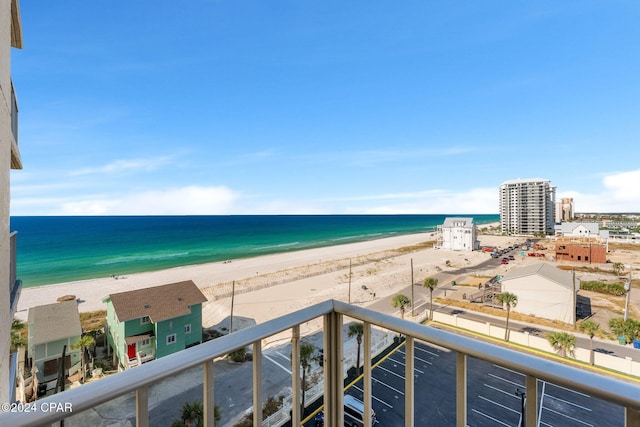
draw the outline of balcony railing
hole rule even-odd
[[[640,426],[640,387],[637,383],[599,374],[461,335],[399,319],[395,317],[337,301],[329,300],[256,326],[219,338],[141,366],[41,400],[40,405],[50,408],[72,407],[74,415],[135,391],[136,411],[136,425],[149,426],[149,388],[162,380],[185,372],[196,366],[202,366],[203,385],[204,419],[206,426],[214,426],[214,359],[247,345],[253,346],[253,426],[260,426],[262,418],[262,343],[264,339],[287,330],[291,330],[291,372],[300,372],[300,325],[323,316],[324,374],[324,410],[326,426],[338,426],[343,424],[343,320],[345,316],[364,323],[363,346],[363,389],[365,414],[372,409],[372,326],[378,326],[405,335],[404,400],[404,426],[413,426],[416,409],[414,405],[414,341],[420,340],[455,352],[455,417],[457,426],[467,426],[467,359],[473,358],[489,362],[525,375],[525,391],[527,396],[538,396],[538,380],[547,381],[569,389],[625,407],[625,426]],[[32,412],[10,413],[0,414],[0,425],[23,426],[35,426],[49,424],[72,415],[64,411],[38,411]],[[293,425],[300,425],[300,377],[292,374],[292,402],[299,402],[291,405]],[[525,407],[524,420],[528,426],[538,425],[539,407],[538,399],[531,399]],[[365,426],[370,427],[372,421],[365,416]],[[447,414],[449,419],[454,419],[453,414]]]
[[[22,287],[22,282],[17,277],[16,257],[17,251],[17,232],[12,232],[10,235],[10,267],[9,276],[10,298],[10,305],[9,307],[12,319],[16,311]]]

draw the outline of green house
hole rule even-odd
[[[200,343],[202,339],[202,303],[208,301],[192,280],[120,293],[111,294],[103,299],[107,306],[107,316],[105,330],[107,338],[121,369],[128,369],[138,365],[176,352]]]
[[[65,375],[69,374],[69,369],[80,363],[80,350],[71,348],[83,334],[79,314],[77,300],[70,300],[30,308],[28,314],[28,352],[33,367],[37,369],[37,378],[39,382],[46,382],[57,379],[58,373],[58,365],[64,349],[65,357]]]

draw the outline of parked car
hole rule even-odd
[[[507,259],[505,258],[504,257],[501,261],[502,264],[507,264],[509,263]]]
[[[515,260],[515,259],[514,255],[509,255],[508,259],[509,257],[509,261],[510,259],[511,261]]]

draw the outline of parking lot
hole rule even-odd
[[[516,391],[525,389],[525,378],[523,374],[473,358],[468,359],[468,385],[467,420],[469,426],[519,426],[521,421],[521,398]],[[455,353],[420,342],[415,343],[415,425],[444,426],[455,425]],[[556,385],[540,381],[538,385],[539,426],[621,426],[625,423],[623,408]],[[405,359],[404,347],[400,346],[372,370],[373,406],[380,426],[393,426],[404,425],[404,381]],[[364,398],[361,378],[345,391],[359,399]]]

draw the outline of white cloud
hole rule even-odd
[[[239,197],[237,193],[224,186],[215,187],[187,186],[183,187],[165,190],[154,190],[128,194],[121,198],[95,198],[90,200],[72,201],[61,203],[60,210],[60,215],[206,215],[229,214],[233,213],[234,204]]]
[[[172,162],[172,158],[167,156],[162,157],[138,159],[117,160],[102,166],[82,169],[70,172],[70,176],[75,176],[97,174],[116,173],[130,171],[151,171],[159,168]]]
[[[571,190],[564,192],[559,192],[558,199],[562,197],[569,197],[574,199],[575,208],[576,212],[640,212],[640,170],[635,170],[605,175],[602,179],[604,190],[599,192],[589,193]]]

